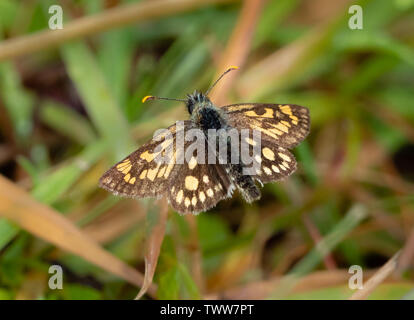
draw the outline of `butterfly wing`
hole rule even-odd
[[[146,197],[158,197],[165,193],[169,184],[168,182],[173,179],[177,171],[175,170],[177,155],[175,140],[178,133],[191,125],[191,121],[184,121],[182,125],[175,124],[166,129],[162,132],[154,137],[151,141],[144,145],[124,159],[116,164],[110,169],[104,173],[99,182],[100,186],[116,195],[141,198]],[[160,155],[169,156],[169,162],[156,161]]]
[[[298,144],[308,135],[310,128],[310,117],[308,109],[299,105],[287,104],[236,104],[222,107],[228,117],[228,121],[231,126],[240,129],[259,130],[264,138],[280,146],[287,148],[292,148]]]
[[[210,148],[206,138],[199,128],[192,128],[200,131],[200,140],[197,141],[199,148],[205,150],[204,154],[198,154],[198,148],[193,152],[189,150],[190,146],[194,147],[194,142],[186,141],[184,147],[186,154],[183,164],[177,164],[174,170],[174,179],[170,180],[169,185],[166,191],[168,199],[171,205],[177,212],[185,214],[190,213],[195,214],[209,209],[215,206],[221,200],[230,197],[234,188],[224,168],[221,164],[208,164],[208,155]]]
[[[293,173],[296,169],[297,164],[293,155],[285,148],[277,145],[266,139],[262,139],[261,146],[261,155],[254,158],[254,166],[251,174],[254,179],[259,181],[262,183],[267,183],[277,181],[285,178]]]

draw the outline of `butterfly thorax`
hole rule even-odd
[[[227,122],[225,119],[225,114],[218,108],[213,104],[207,96],[202,93],[196,91],[192,94],[188,95],[187,106],[188,111],[191,115],[191,119],[196,126],[201,129],[207,134],[208,129],[214,129],[218,130],[227,127]]]

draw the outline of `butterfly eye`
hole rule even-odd
[[[192,114],[194,107],[194,102],[195,104],[194,100],[190,99],[188,99],[187,102],[187,108],[189,113]]]

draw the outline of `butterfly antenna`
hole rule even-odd
[[[176,101],[185,102],[187,101],[183,99],[167,98],[163,97],[149,96],[150,95],[146,96],[142,99],[142,103],[144,103],[149,100],[165,100]]]
[[[236,66],[232,66],[230,67],[229,67],[226,71],[222,73],[220,77],[209,87],[205,94],[207,96],[210,91],[224,76],[228,73],[233,70],[236,70],[240,68]]]

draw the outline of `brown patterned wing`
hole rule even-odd
[[[209,209],[213,207],[221,200],[230,197],[234,188],[224,168],[221,164],[208,164],[208,157],[209,147],[204,135],[200,133],[201,141],[197,142],[201,144],[200,148],[204,148],[205,152],[199,156],[197,150],[188,152],[190,145],[194,146],[194,142],[186,142],[184,147],[186,154],[183,164],[177,164],[174,170],[174,179],[170,180],[166,193],[171,206],[178,212],[182,214],[190,213],[195,214]]]
[[[297,164],[294,157],[286,148],[279,146],[267,139],[262,139],[261,144],[261,153],[255,156],[253,161],[254,166],[251,174],[254,179],[259,181],[264,184],[284,179],[290,175],[296,170]]]
[[[310,128],[310,118],[309,111],[306,107],[290,104],[253,104],[239,104],[224,106],[222,108],[227,114],[229,124],[238,129],[252,129],[260,131],[263,136],[280,146],[287,148],[292,148],[298,144],[308,135]]]
[[[177,133],[192,125],[190,121],[184,121],[182,126],[173,125],[166,129],[147,143],[121,161],[116,164],[110,169],[104,173],[99,182],[100,186],[116,195],[139,198],[148,197],[158,197],[164,194],[177,171],[175,169],[177,156],[176,139]],[[159,161],[161,156],[170,161]]]

